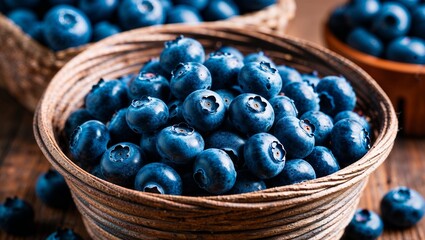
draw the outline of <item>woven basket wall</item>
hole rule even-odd
[[[72,48],[62,51],[54,52],[33,40],[24,33],[15,25],[4,16],[0,14],[0,37],[1,41],[0,48],[0,87],[6,88],[19,102],[32,111],[35,109],[36,105],[49,81],[60,68],[73,57],[85,49],[90,44],[76,48]],[[277,3],[263,10],[229,19],[227,22],[248,24],[265,28],[269,28],[281,33],[285,30],[288,22],[295,14],[295,0],[278,0]]]
[[[298,39],[275,34],[271,31],[247,31],[243,25],[227,26],[206,24],[201,26],[169,26],[161,28],[150,28],[131,31],[115,36],[95,45],[72,60],[54,77],[38,107],[34,119],[34,131],[37,142],[48,160],[66,179],[71,189],[74,199],[89,233],[95,239],[276,239],[338,239],[342,234],[345,227],[351,219],[369,175],[386,159],[393,145],[397,130],[397,119],[389,100],[372,78],[351,62],[323,48]],[[222,44],[236,46],[245,53],[252,52],[261,48],[279,64],[289,64],[304,72],[316,70],[325,75],[335,75],[344,74],[357,92],[358,107],[371,117],[374,130],[372,148],[361,160],[329,176],[294,185],[268,189],[254,193],[208,197],[190,197],[152,194],[140,192],[120,187],[92,176],[74,164],[61,149],[60,135],[66,119],[71,112],[82,106],[85,94],[90,91],[92,85],[101,77],[114,78],[124,74],[137,72],[145,61],[161,52],[164,41],[173,39],[180,34],[197,39],[202,42],[208,53]]]

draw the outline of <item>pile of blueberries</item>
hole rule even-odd
[[[233,47],[225,46],[209,54],[207,59],[202,45],[195,39],[180,36],[167,42],[159,57],[151,60],[141,67],[139,74],[106,81],[101,79],[85,97],[84,107],[72,113],[66,121],[64,132],[68,139],[71,159],[78,165],[100,178],[121,186],[141,191],[165,194],[198,196],[245,193],[272,187],[292,184],[329,175],[363,157],[370,148],[369,132],[371,128],[366,118],[353,111],[356,104],[355,92],[347,80],[340,76],[328,76],[320,78],[316,72],[301,74],[296,69],[283,65],[278,66],[262,52],[255,52],[245,56]]]
[[[350,0],[349,2],[335,9],[329,18],[328,25],[331,31],[341,40],[345,42],[350,46],[358,50],[373,56],[385,58],[393,61],[416,64],[425,64],[425,4],[421,0]]]
[[[273,4],[277,1],[275,0],[150,0],[25,0],[0,0],[0,12],[4,14],[32,38],[56,51],[78,46],[97,41],[125,30],[169,23],[198,23],[204,21],[211,21],[224,20],[238,15],[260,10]]]

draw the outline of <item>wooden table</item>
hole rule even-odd
[[[34,140],[32,130],[32,114],[22,107],[4,91],[0,89],[0,110],[1,114],[0,141],[0,199],[1,203],[7,196],[18,196],[33,204],[36,215],[37,230],[35,235],[25,238],[17,238],[0,232],[0,240],[7,239],[43,239],[58,227],[67,227],[72,228],[86,239],[89,239],[76,208],[72,206],[65,210],[57,210],[46,207],[36,198],[34,191],[34,185],[38,175],[49,168],[49,164],[42,154]],[[364,193],[359,207],[367,208],[379,212],[379,203],[381,198],[390,188],[400,185],[404,185],[415,189],[425,196],[425,143],[425,139],[405,139],[398,138],[391,154],[387,160],[370,178],[369,183]],[[292,22],[288,32],[293,35],[305,38],[321,44],[320,26],[327,12],[343,0],[297,0],[298,7],[297,18]],[[425,220],[422,220],[417,226],[403,231],[397,231],[385,230],[382,239],[417,240],[425,239]],[[309,26],[313,23],[318,25],[313,28]]]

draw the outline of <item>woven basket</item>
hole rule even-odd
[[[243,25],[225,27],[214,24],[205,24],[201,26],[168,26],[161,28],[148,28],[127,32],[108,39],[95,45],[72,60],[56,75],[48,87],[36,111],[34,119],[34,131],[38,144],[49,161],[66,179],[71,189],[74,201],[82,214],[84,223],[90,235],[95,239],[256,239],[260,238],[281,239],[336,239],[342,235],[343,230],[353,215],[369,176],[386,158],[392,147],[397,131],[397,119],[389,100],[372,78],[351,62],[323,48],[295,38],[278,35],[270,31],[247,31]],[[123,188],[99,179],[87,173],[72,162],[61,149],[62,142],[60,137],[65,121],[71,112],[82,106],[84,97],[101,76],[110,79],[125,74],[137,72],[145,61],[161,52],[164,41],[173,39],[180,34],[198,39],[209,52],[221,44],[236,46],[245,53],[261,48],[279,64],[286,63],[306,72],[316,70],[325,75],[344,74],[358,93],[358,107],[372,118],[374,144],[371,149],[361,160],[329,176],[298,184],[268,189],[252,193],[235,195],[204,197],[191,197],[151,194]]]
[[[27,108],[33,112],[47,84],[60,68],[73,57],[88,47],[89,44],[76,48],[72,48],[61,51],[55,52],[41,45],[22,32],[20,28],[7,19],[4,15],[0,14],[0,37],[2,41],[0,45],[0,86],[5,88],[22,104]],[[289,20],[293,18],[295,14],[295,0],[278,0],[277,3],[260,11],[236,17],[228,20],[233,23],[240,23],[264,27],[272,29],[278,32],[283,32]]]

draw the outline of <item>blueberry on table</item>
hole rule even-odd
[[[287,159],[302,158],[306,157],[312,152],[315,145],[315,139],[314,135],[315,129],[313,125],[307,120],[301,120],[297,118],[292,116],[288,116],[280,119],[276,124],[274,128],[274,134],[279,141],[284,145],[287,155]]]
[[[243,63],[244,57],[244,55],[236,48],[229,46],[223,46],[214,52],[216,52],[229,53],[236,57],[239,61]]]
[[[326,176],[336,172],[341,169],[338,162],[331,151],[327,148],[322,146],[315,146],[313,150],[305,159],[312,166],[315,171],[316,175],[317,178]]]
[[[390,42],[387,48],[386,57],[390,60],[407,63],[418,64],[425,64],[425,41],[419,38],[415,37],[401,37],[397,38]]]
[[[277,95],[281,91],[282,85],[282,80],[276,68],[273,67],[270,63],[261,61],[262,62],[252,62],[245,64],[240,71],[238,77],[238,83],[242,90],[247,93],[254,93],[259,95],[267,99],[269,99]]]
[[[170,82],[170,87],[172,95],[176,97],[177,99],[184,100],[188,95],[194,91],[204,89],[211,89],[212,80],[211,75],[208,69],[202,64],[195,62],[179,63],[172,72],[172,76]]]
[[[111,120],[108,124],[107,126],[110,134],[111,139],[111,143],[130,142],[134,142],[132,143],[139,141],[140,135],[133,131],[129,126],[126,119],[127,109],[128,108],[123,108],[114,114]]]
[[[302,80],[301,74],[295,69],[291,67],[283,65],[280,65],[275,68],[277,69],[280,76],[281,76],[282,82],[282,88],[283,88],[290,83],[295,82],[301,82]]]
[[[135,180],[134,185],[135,189],[140,191],[160,194],[181,195],[182,193],[182,180],[180,176],[174,169],[167,165],[163,163],[156,162],[154,163],[150,163],[142,167],[137,174]]]
[[[123,82],[119,80],[115,80],[105,81],[102,78],[97,84],[93,86],[91,90],[86,96],[85,101],[85,105],[87,110],[94,118],[99,120],[105,122],[109,121],[115,112],[122,108],[127,107],[128,101],[127,88]]]
[[[145,157],[141,149],[136,145],[132,143],[124,142],[123,143],[119,143],[107,149],[107,150],[103,155],[101,159],[100,164],[101,171],[106,181],[122,186],[127,187],[131,187],[134,181],[134,178],[145,162]]]
[[[191,163],[199,153],[203,151],[205,146],[204,140],[201,135],[197,132],[191,127],[185,123],[179,123],[165,128],[158,133],[156,147],[161,157],[167,160],[178,164],[182,164]]]
[[[245,139],[244,139],[236,133],[222,130],[221,129],[217,131],[210,134],[205,140],[205,149],[211,148],[215,148],[220,149],[224,151],[229,155],[232,160],[234,165],[237,170],[242,168],[244,165],[243,147],[245,143]]]
[[[184,5],[177,5],[169,10],[167,13],[166,23],[190,23],[190,24],[202,22],[203,20],[199,12],[196,8],[190,6]]]
[[[341,120],[347,118],[352,119],[358,122],[370,133],[371,133],[371,127],[369,123],[364,116],[360,116],[358,113],[351,111],[343,111],[339,113],[333,118],[334,123],[336,123]]]
[[[309,123],[313,125],[315,130],[314,131],[315,145],[327,146],[329,145],[330,135],[334,124],[332,118],[326,114],[320,111],[310,111],[305,113],[299,118],[303,120],[308,120]]]
[[[348,81],[344,77],[334,76],[328,76],[321,79],[316,88],[316,92],[319,94],[320,102],[320,110],[326,114],[332,117],[339,113],[339,112],[348,110],[352,111],[356,104],[356,95],[352,87]]]
[[[121,32],[121,29],[116,25],[106,21],[103,21],[96,23],[93,27],[92,41],[95,42],[96,42],[103,39],[113,35],[117,34]]]
[[[172,71],[168,72],[161,67],[161,62],[160,64],[159,58],[152,58],[143,65],[139,72],[145,72],[158,74],[164,77],[168,80],[171,78],[171,72]]]
[[[244,146],[244,156],[245,164],[247,168],[252,174],[261,179],[267,179],[271,178],[275,176],[281,172],[285,165],[286,155],[286,151],[284,147],[278,139],[272,135],[267,133],[259,133],[250,137],[246,142]]]
[[[263,190],[267,188],[265,182],[262,180],[256,177],[250,172],[247,170],[241,170],[237,172],[237,174],[236,181],[233,187],[228,193],[229,194],[239,194],[253,192]]]
[[[370,210],[364,209],[357,209],[351,221],[345,230],[344,235],[344,239],[351,240],[374,240],[378,238],[382,234],[384,226],[382,221],[380,217],[374,212]]]
[[[271,67],[275,68],[276,65],[274,63],[269,57],[265,55],[266,54],[262,51],[257,52],[251,53],[245,56],[243,60],[243,62],[246,66],[248,63],[255,62],[267,62],[271,64]]]
[[[345,12],[344,14],[347,22],[350,26],[355,27],[364,24],[369,24],[378,13],[380,9],[381,5],[379,0],[353,0],[348,2],[346,6]]]
[[[103,20],[107,20],[112,18],[118,6],[120,1],[118,0],[79,0],[78,4],[78,8],[82,11],[88,16],[92,23],[96,23]]]
[[[234,98],[238,96],[236,95],[240,95],[237,92],[231,89],[221,89],[214,91],[219,95],[220,95],[223,100],[226,110],[227,110]]]
[[[46,239],[47,240],[83,240],[83,238],[72,230],[73,229],[64,228],[66,229],[59,229],[56,231],[50,234]]]
[[[354,120],[350,119],[342,119],[335,124],[332,130],[331,135],[331,148],[332,152],[338,161],[341,167],[345,167],[353,163],[363,157],[367,153],[370,148],[370,140],[369,135],[367,131],[361,124]]]
[[[269,102],[264,98],[259,95],[254,94],[250,93],[244,93],[236,97],[231,103],[229,107],[228,112],[229,119],[233,127],[234,127],[239,131],[244,134],[251,135],[262,132],[267,132],[272,126],[275,118],[273,109]]]
[[[90,120],[94,120],[94,117],[90,115],[90,113],[85,109],[79,109],[70,114],[65,123],[64,129],[67,139],[69,139],[70,138],[72,133],[75,129],[77,127],[85,122]]]
[[[365,29],[361,27],[359,27],[354,29],[348,34],[347,39],[347,44],[353,48],[370,55],[378,57],[381,56],[384,50],[384,46],[381,40],[376,36],[372,33]]]
[[[193,167],[193,177],[198,186],[203,189],[213,194],[222,194],[230,190],[234,186],[236,179],[237,174],[232,161],[228,154],[222,150],[214,148],[210,148],[205,150],[198,155],[194,162]]]
[[[96,120],[89,120],[76,128],[72,134],[70,140],[69,148],[73,160],[78,164],[84,168],[92,167],[98,164],[100,158],[107,149],[107,146],[110,140],[110,136],[109,132],[107,128],[103,123]]]
[[[231,53],[223,52],[217,51],[219,52],[214,52],[210,54],[208,59],[203,63],[208,69],[211,74],[212,80],[212,89],[224,89],[229,88],[237,83],[238,75],[243,65],[243,64],[236,56]]]
[[[11,198],[7,198],[0,206],[0,229],[10,234],[19,235],[26,235],[32,232],[34,225],[34,212],[33,208],[30,204],[23,200],[16,197]]]
[[[423,197],[416,191],[406,187],[402,186],[390,190],[383,198],[380,205],[381,214],[384,221],[386,223],[393,227],[404,228],[410,227],[414,225],[420,221],[423,217],[425,213],[425,201]]]
[[[293,82],[286,85],[282,90],[282,91],[287,97],[291,98],[294,102],[299,115],[301,115],[308,111],[316,111],[320,109],[319,100],[320,102],[318,95],[314,91],[313,87],[305,82]]]
[[[68,186],[63,176],[54,170],[49,170],[46,172],[41,174],[38,178],[35,187],[35,191],[38,198],[45,204],[51,207],[58,208],[64,208],[68,206],[72,200],[70,191]]]
[[[123,29],[128,30],[143,27],[157,25],[165,23],[165,14],[163,10],[163,6],[159,0],[123,0],[118,7],[118,18],[120,25]]]
[[[210,0],[208,4],[204,10],[203,13],[206,21],[216,21],[223,20],[236,16],[240,15],[239,9],[237,5],[231,0]]]
[[[135,132],[140,134],[148,132],[153,132],[160,129],[162,127],[167,123],[169,115],[168,107],[163,101],[157,98],[147,96],[143,96],[142,98],[138,99],[134,99],[130,105],[127,110],[126,117],[127,123],[131,129]]]
[[[425,4],[420,4],[422,5],[419,5],[412,10],[412,22],[411,31],[413,36],[415,36],[425,39]]]
[[[290,159],[292,160],[287,160],[284,169],[276,176],[272,178],[267,181],[268,186],[272,186],[275,187],[289,185],[311,180],[316,178],[315,172],[312,166],[306,161],[302,159]]]
[[[165,46],[160,55],[160,63],[162,68],[166,71],[171,73],[176,67],[179,63],[195,62],[199,63],[203,63],[205,59],[205,54],[204,49],[200,42],[194,39],[190,38],[185,38],[184,36],[180,36],[175,39],[165,43]]]
[[[203,10],[207,5],[209,1],[210,0],[195,0],[197,1],[191,0],[173,0],[174,4],[177,5],[187,5],[195,8],[199,10]]]
[[[391,40],[397,37],[403,36],[407,34],[410,28],[411,22],[411,16],[408,10],[402,5],[396,2],[385,2],[384,4],[383,2],[379,11],[373,19],[371,26],[371,31],[383,40]]]
[[[129,84],[128,90],[128,94],[131,99],[138,99],[144,96],[148,96],[158,98],[165,102],[169,100],[170,96],[170,84],[166,78],[156,73],[141,71],[137,77],[132,79]]]
[[[44,34],[47,45],[53,50],[57,51],[86,44],[90,41],[92,33],[92,29],[90,21],[84,13],[78,9],[68,5],[59,5],[54,7],[47,12],[44,18]]]

